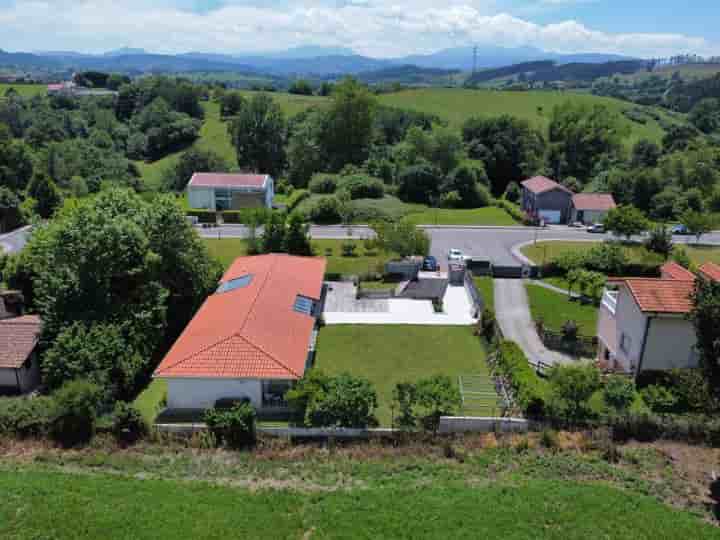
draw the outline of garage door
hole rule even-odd
[[[547,223],[556,224],[560,223],[561,219],[561,211],[547,210],[539,210],[539,217]]]

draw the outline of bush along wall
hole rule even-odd
[[[515,342],[504,340],[498,343],[496,354],[496,367],[501,375],[506,379],[513,391],[517,404],[527,417],[538,418],[544,415],[550,392],[549,383],[540,377],[530,364],[524,353]]]

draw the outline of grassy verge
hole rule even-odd
[[[473,336],[471,327],[372,325],[325,326],[320,332],[317,349],[317,366],[327,372],[336,374],[346,372],[367,378],[373,383],[378,393],[379,404],[378,417],[382,425],[390,425],[392,420],[391,406],[393,389],[398,382],[411,382],[437,374],[447,375],[456,380],[459,375],[486,375],[488,370],[485,360],[486,352],[477,337]],[[488,391],[495,392],[491,386]],[[489,407],[486,413],[492,413]]]
[[[550,242],[538,242],[537,244],[524,246],[521,250],[523,254],[537,264],[548,262],[567,251],[580,252],[588,251],[598,244],[594,242],[552,241]],[[675,244],[685,249],[694,264],[699,265],[709,261],[720,263],[720,248],[709,246],[699,246],[680,244]],[[642,245],[624,245],[623,248],[630,261],[640,263],[652,256]]]
[[[592,304],[584,305],[568,296],[548,290],[538,285],[528,284],[526,286],[532,317],[535,321],[542,319],[547,329],[560,333],[564,324],[569,320],[575,321],[579,328],[579,333],[584,336],[594,336],[597,331],[598,308]]]
[[[496,207],[486,207],[477,209],[433,209],[429,208],[421,212],[415,212],[408,214],[407,219],[411,222],[420,225],[473,225],[496,226],[510,226],[519,224],[504,210]]]
[[[327,273],[353,274],[355,275],[376,272],[389,258],[386,254],[375,252],[367,253],[359,239],[352,241],[356,246],[356,256],[348,257],[342,256],[342,244],[347,241],[341,240],[325,239],[321,240],[313,240],[312,244],[317,255],[327,258]],[[211,255],[217,259],[227,268],[236,258],[247,254],[247,243],[245,239],[231,238],[221,239],[203,239]]]
[[[494,285],[493,278],[488,276],[489,277],[475,277],[474,281],[484,300],[485,306],[489,308],[494,310]]]
[[[399,483],[394,479],[385,488],[342,490],[295,491],[280,489],[254,491],[202,483],[136,479],[104,474],[78,475],[51,472],[36,468],[0,471],[0,483],[5,502],[0,509],[0,537],[21,540],[42,538],[65,539],[141,539],[212,538],[380,538],[421,539],[425,538],[560,539],[612,538],[617,540],[647,538],[691,538],[700,540],[718,537],[717,529],[684,512],[670,509],[650,497],[602,485],[553,480],[485,482],[480,486],[469,484],[423,483],[424,473],[418,472],[414,481]]]

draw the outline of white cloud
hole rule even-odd
[[[150,4],[139,0],[112,1],[108,0],[30,0],[0,8],[1,46],[10,50],[75,49],[102,51],[126,45],[164,52],[209,51],[234,53],[278,49],[305,44],[350,46],[364,55],[389,57],[475,43],[509,46],[530,45],[556,52],[608,52],[647,56],[667,55],[688,52],[703,54],[719,54],[720,48],[702,38],[680,34],[634,33],[613,34],[591,29],[579,22],[570,20],[554,24],[542,25],[499,11],[493,0],[449,0],[441,9],[435,0],[340,0],[328,5],[327,0],[297,3],[293,0],[252,5],[250,1],[229,2],[214,10],[199,12],[187,8],[194,2],[179,3],[164,0]],[[548,5],[592,0],[540,0]]]

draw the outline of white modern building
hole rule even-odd
[[[187,189],[189,206],[193,209],[200,209],[217,211],[238,210],[249,208],[272,207],[274,196],[274,179],[269,175],[249,174],[213,173],[195,173],[188,184]]]

